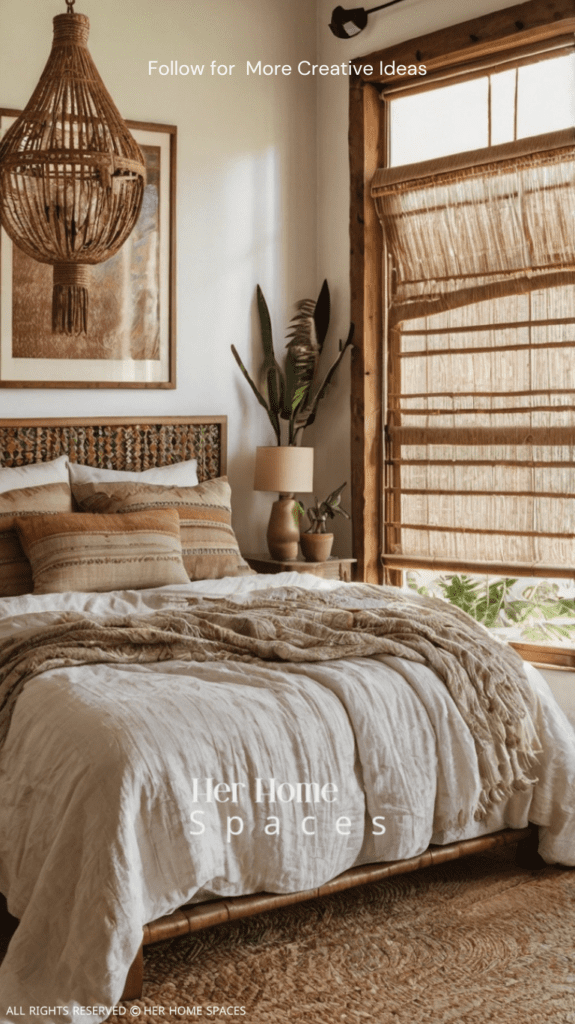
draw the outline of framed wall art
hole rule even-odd
[[[51,328],[52,266],[37,262],[16,247],[5,232],[0,229],[0,387],[67,388],[175,388],[175,198],[177,129],[173,126],[126,121],[145,156],[147,176],[143,205],[136,227],[118,253],[105,262],[90,267],[90,301],[87,335],[53,334]],[[0,136],[12,124],[20,111],[0,109]]]

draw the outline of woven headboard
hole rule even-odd
[[[10,467],[51,460],[65,454],[69,455],[70,461],[102,468],[138,471],[196,458],[199,482],[226,474],[227,440],[227,416],[192,417],[105,418],[0,420],[0,466]]]

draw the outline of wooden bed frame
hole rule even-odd
[[[274,894],[262,893],[216,900],[205,903],[185,906],[144,926],[143,941],[128,974],[122,998],[124,1000],[140,998],[142,994],[144,963],[143,946],[202,930],[206,928],[325,896],[357,886],[381,880],[467,856],[514,844],[518,845],[517,860],[523,866],[538,867],[544,864],[537,855],[538,832],[536,825],[521,829],[506,829],[496,833],[441,846],[430,846],[424,853],[404,860],[363,865],[351,868],[317,888],[288,894]]]
[[[72,461],[101,468],[140,470],[197,458],[199,481],[226,474],[227,416],[176,417],[29,419],[0,420],[0,466],[11,467],[51,460],[67,453]],[[524,863],[537,864],[537,829],[533,826],[517,830],[507,829],[497,833],[442,846],[430,846],[424,853],[406,860],[364,865],[350,869],[315,889],[286,894],[256,894],[217,900],[183,907],[144,926],[142,943],[127,977],[122,999],[135,999],[141,997],[143,980],[143,946],[187,934],[220,924],[313,899],[353,887],[511,844],[518,844]]]

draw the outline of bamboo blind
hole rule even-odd
[[[575,208],[575,128],[400,168],[377,170],[371,189],[394,262],[396,278],[390,319],[391,324],[502,295],[560,284],[564,279],[575,284],[575,264],[573,212]]]
[[[387,489],[386,552],[410,558],[444,560],[461,567],[484,563],[536,567],[562,566],[568,576],[575,571],[575,132],[569,131],[420,165],[377,172],[372,189],[393,260],[395,281],[390,316],[386,485]]]
[[[397,333],[398,354],[389,393],[389,467],[391,488],[398,492],[397,519],[388,522],[390,552],[473,561],[575,566],[575,298],[575,284],[476,303],[409,322],[409,330]]]

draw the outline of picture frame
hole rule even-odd
[[[88,330],[86,335],[51,334],[52,266],[34,261],[14,245],[4,230],[0,228],[0,388],[143,388],[172,389],[176,387],[176,227],[175,223],[177,134],[176,126],[133,121],[125,122],[144,152],[148,176],[142,211],[133,232],[116,255],[104,262],[90,267]],[[21,111],[0,107],[0,137]]]

